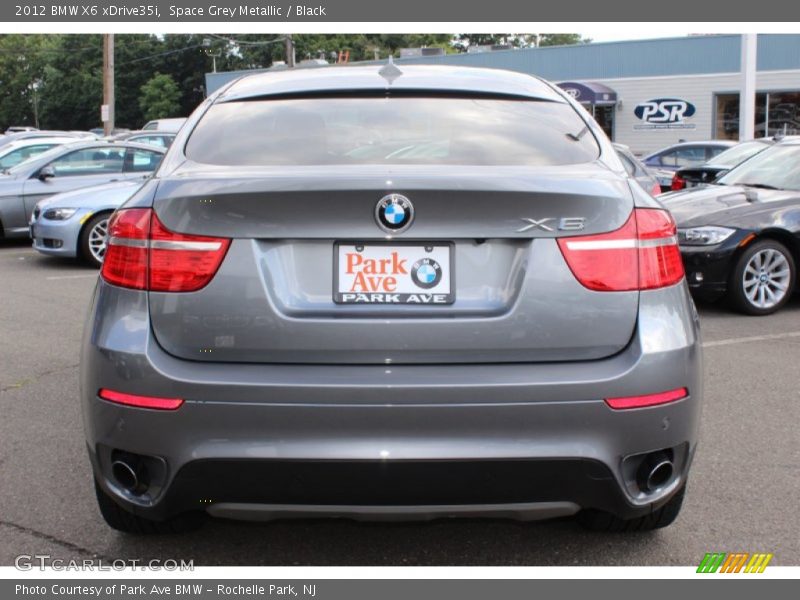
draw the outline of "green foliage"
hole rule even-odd
[[[591,42],[592,40],[588,38],[584,38],[579,34],[541,34],[539,37],[539,46],[555,46],[568,45],[583,44]]]
[[[157,73],[141,87],[141,94],[139,104],[145,121],[178,116],[181,110],[180,102],[181,94],[177,85],[171,76]]]
[[[498,45],[509,45],[515,48],[524,48],[542,46],[575,45],[592,41],[578,34],[478,34],[460,34],[455,37],[454,45],[459,51],[466,52],[469,46]]]
[[[218,71],[265,68],[285,59],[284,37],[280,34],[194,35],[172,34],[162,35],[120,34],[115,35],[115,125],[120,128],[140,128],[156,110],[158,117],[187,116],[205,97],[205,74],[210,72],[215,57]],[[102,36],[98,34],[16,34],[0,36],[0,131],[11,125],[34,125],[34,104],[38,105],[40,127],[54,129],[88,129],[100,125],[100,108],[102,101]],[[334,63],[340,52],[349,52],[349,62],[383,59],[405,47],[439,47],[450,53],[466,51],[469,45],[509,44],[515,47],[545,46],[584,43],[589,41],[575,34],[330,34],[298,34],[293,37],[297,61],[322,57]],[[161,97],[150,96],[155,80],[154,73],[163,73],[156,88]],[[142,98],[145,86],[149,99]]]

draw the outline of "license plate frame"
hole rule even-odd
[[[334,303],[349,306],[361,305],[444,306],[451,306],[456,301],[455,286],[455,244],[451,241],[404,240],[400,241],[360,241],[336,240],[333,245],[332,295]],[[450,290],[443,292],[438,290],[438,282],[431,290],[427,290],[414,281],[411,274],[420,258],[412,264],[406,277],[419,289],[406,292],[384,292],[380,291],[344,292],[340,291],[340,249],[345,248],[353,248],[357,250],[358,246],[364,249],[371,248],[412,248],[418,251],[422,250],[442,268],[442,279],[444,279],[445,268]],[[441,253],[434,253],[435,249],[445,249],[447,254],[446,260],[437,260]]]

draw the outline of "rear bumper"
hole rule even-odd
[[[422,518],[445,515],[482,514],[529,518],[570,514],[582,508],[599,508],[632,518],[662,505],[686,480],[696,443],[702,388],[702,370],[696,312],[683,284],[641,294],[638,329],[628,348],[611,358],[577,363],[521,364],[360,366],[219,364],[182,361],[166,354],[151,338],[146,294],[116,288],[100,281],[84,337],[81,381],[84,424],[95,476],[109,493],[126,509],[157,520],[193,508],[228,517],[267,518],[294,513],[348,516]],[[673,451],[676,476],[653,493],[638,490],[631,469],[635,456],[661,449]],[[153,482],[146,493],[135,496],[121,488],[111,474],[111,462],[120,451],[149,457]],[[151,411],[112,404],[97,398],[98,388],[187,399],[177,411]],[[623,411],[610,410],[602,398],[662,391],[684,386],[690,390],[689,398],[657,407]]]

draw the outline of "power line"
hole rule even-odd
[[[189,50],[204,47],[203,43],[191,46],[166,51],[135,59],[119,63],[117,63],[117,66],[121,66],[144,61],[163,56],[167,56],[173,54]]]
[[[209,36],[240,46],[258,46],[284,42],[288,36],[283,36],[269,40],[259,41],[240,40],[233,38],[229,38],[215,34],[208,34]]]

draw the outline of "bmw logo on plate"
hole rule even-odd
[[[413,264],[411,270],[411,277],[413,282],[419,287],[425,289],[430,289],[434,287],[441,281],[442,275],[442,269],[439,263],[435,260],[431,258],[422,258]]]
[[[414,209],[412,204],[409,199],[402,195],[398,194],[391,194],[384,197],[378,202],[375,212],[376,221],[381,228],[387,232],[394,233],[400,232],[410,226],[414,216]]]

